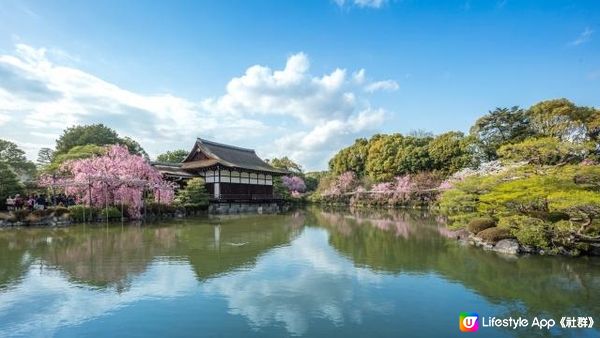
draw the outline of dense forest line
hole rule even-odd
[[[359,178],[366,177],[375,182],[386,181],[398,176],[426,171],[439,173],[440,177],[446,177],[466,167],[476,167],[480,164],[498,159],[516,161],[529,159],[533,155],[533,162],[540,164],[554,164],[579,161],[585,158],[596,158],[598,140],[600,133],[600,112],[595,108],[578,106],[564,98],[540,102],[527,109],[517,107],[507,108],[497,108],[480,117],[470,129],[469,135],[454,130],[435,136],[425,132],[413,133],[408,135],[396,134],[377,134],[369,139],[357,139],[354,144],[341,150],[330,160],[329,165],[332,174],[337,175],[350,171],[355,173]]]

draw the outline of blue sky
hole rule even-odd
[[[438,133],[450,130],[466,131],[476,118],[494,107],[518,105],[525,107],[544,99],[566,97],[581,105],[600,107],[600,2],[579,0],[567,1],[418,1],[414,0],[210,1],[24,1],[4,0],[0,2],[0,137],[16,141],[33,159],[41,146],[51,146],[66,125],[101,122],[139,140],[152,156],[169,149],[190,148],[196,136],[256,148],[263,157],[289,155],[309,169],[324,169],[330,156],[341,147],[351,144],[356,137],[369,136],[377,132],[404,132],[421,129]]]

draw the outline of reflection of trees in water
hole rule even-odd
[[[40,253],[42,260],[47,264],[63,271],[71,278],[77,281],[98,286],[114,285],[118,289],[123,289],[129,286],[131,278],[144,272],[151,261],[157,256],[162,255],[168,252],[175,236],[174,229],[163,228],[159,229],[132,227],[124,228],[91,229],[73,234],[68,239],[64,238]]]
[[[316,217],[322,219],[329,226],[335,227],[335,230],[346,235],[351,235],[354,231],[356,227],[372,227],[393,233],[397,237],[401,237],[407,239],[414,235],[420,235],[422,232],[415,232],[413,227],[423,219],[426,219],[430,216],[426,210],[415,210],[404,212],[397,212],[397,210],[377,209],[351,209],[343,211],[328,211],[322,210],[317,213]],[[423,225],[430,224],[423,221]]]
[[[4,248],[0,255],[0,290],[4,289],[16,281],[18,281],[23,275],[29,262],[23,262],[23,258],[25,257],[25,250],[14,245],[15,236],[7,236],[11,239],[0,236],[0,247]]]
[[[144,272],[154,259],[180,260],[189,261],[200,280],[254,263],[259,255],[271,248],[289,243],[290,239],[297,234],[304,222],[303,212],[287,216],[248,216],[235,219],[222,220],[219,227],[219,237],[216,236],[217,226],[214,220],[209,223],[207,219],[187,220],[148,226],[85,227],[81,226],[57,229],[14,229],[0,232],[0,288],[17,281],[24,275],[33,260],[39,259],[42,265],[64,271],[67,276],[75,281],[101,287],[114,286],[119,290],[127,288],[132,278]],[[23,259],[30,255],[30,259]]]
[[[512,258],[470,247],[464,247],[440,234],[434,216],[418,215],[401,211],[392,211],[384,210],[379,217],[376,211],[369,211],[369,216],[355,216],[354,213],[334,212],[313,209],[311,218],[316,220],[317,224],[330,230],[330,242],[332,246],[360,266],[367,266],[373,269],[393,273],[435,273],[448,279],[457,281],[497,304],[515,304],[514,311],[524,308],[527,313],[534,315],[545,313],[558,317],[565,315],[571,310],[584,315],[594,315],[600,318],[600,261],[596,258],[587,258],[541,257],[537,256]],[[383,230],[373,224],[372,219],[399,220],[406,222],[409,236],[396,236],[395,231]],[[388,215],[393,212],[399,214],[393,218]]]
[[[226,273],[238,268],[254,265],[259,256],[273,248],[288,244],[290,240],[297,236],[300,228],[304,222],[303,214],[283,215],[248,216],[223,219],[217,229],[215,225],[204,227],[191,226],[183,228],[178,245],[178,252],[188,258],[199,279],[205,279]]]

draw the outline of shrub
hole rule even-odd
[[[529,217],[529,216],[516,215],[514,216],[505,217],[500,219],[498,226],[509,230],[512,235],[514,235],[521,244],[547,249],[550,247],[549,224],[538,218]]]
[[[471,233],[477,234],[486,229],[496,226],[496,222],[493,218],[489,217],[480,217],[472,219],[469,223],[468,222],[467,228]]]
[[[118,208],[113,206],[109,206],[111,207],[104,208],[98,211],[98,217],[103,220],[110,219],[120,219],[122,216],[121,210]]]
[[[146,212],[153,215],[166,214],[175,213],[176,209],[177,208],[173,205],[167,205],[160,203],[161,204],[154,202],[150,202],[146,204]]]
[[[514,238],[508,229],[494,226],[481,231],[476,235],[481,239],[489,243],[495,243],[503,239]]]
[[[544,219],[551,223],[555,223],[556,222],[569,220],[570,217],[569,216],[567,213],[554,211],[553,212],[549,212],[545,217]]]
[[[68,208],[69,213],[71,217],[75,222],[79,222],[90,221],[90,219],[94,219],[96,218],[98,214],[98,210],[96,209],[81,205],[76,205]]]
[[[478,214],[473,212],[469,213],[460,212],[456,212],[454,213],[448,213],[447,216],[449,223],[449,227],[456,230],[457,229],[461,229],[466,228],[469,223],[472,219],[477,218],[481,215]]]
[[[209,197],[205,187],[205,181],[201,178],[193,178],[188,181],[186,187],[178,192],[177,198],[177,202],[184,204],[191,204],[208,205],[209,201]]]

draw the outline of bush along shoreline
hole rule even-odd
[[[39,227],[56,227],[67,226],[72,224],[83,223],[118,222],[124,221],[127,222],[144,220],[149,221],[164,219],[190,217],[205,215],[208,213],[208,204],[203,204],[167,205],[155,203],[147,203],[146,208],[141,211],[142,218],[130,215],[126,206],[122,208],[115,206],[111,206],[104,208],[100,208],[77,205],[69,207],[51,207],[41,210],[30,210],[26,209],[0,213],[0,228],[28,226]]]
[[[455,181],[452,187],[441,193],[438,205],[452,229],[466,229],[469,234],[469,241],[476,245],[489,249],[499,244],[504,247],[507,243],[518,243],[517,253],[535,253],[549,255],[561,254],[570,256],[589,255],[600,255],[600,195],[597,190],[600,186],[600,167],[594,163],[584,162],[575,165],[545,166],[522,165],[510,168],[491,175],[475,175]]]

